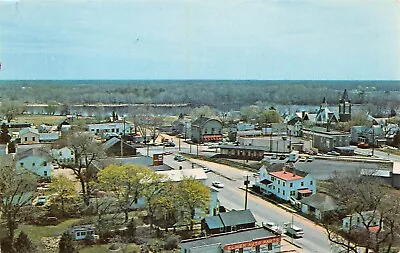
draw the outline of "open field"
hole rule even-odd
[[[16,120],[16,121],[21,122],[29,122],[36,126],[39,125],[44,124],[53,125],[59,121],[65,118],[65,116],[45,115],[19,115]]]

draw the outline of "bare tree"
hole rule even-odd
[[[336,200],[340,208],[326,216],[323,224],[327,231],[329,240],[333,243],[342,247],[348,252],[356,252],[359,247],[372,250],[375,252],[391,252],[394,242],[399,239],[400,223],[400,217],[399,213],[400,207],[400,201],[391,188],[378,179],[371,176],[349,175],[341,175],[337,174],[331,180],[329,191]],[[347,229],[343,229],[342,224],[344,222]],[[347,217],[347,221],[343,220]],[[350,222],[346,224],[346,221]]]
[[[18,220],[29,214],[31,210],[27,206],[35,198],[36,184],[37,177],[29,171],[16,171],[14,163],[12,159],[8,157],[3,157],[0,161],[0,204],[1,218],[4,219],[7,229],[7,239],[12,244],[14,241],[15,231],[18,227]]]
[[[21,114],[25,111],[26,107],[25,106],[22,102],[16,101],[5,101],[1,103],[0,112],[1,115],[4,116],[7,121],[8,122],[9,122],[17,116]]]
[[[64,167],[71,169],[80,182],[83,196],[85,204],[89,206],[89,200],[91,189],[89,182],[94,179],[97,173],[97,169],[94,167],[93,162],[96,161],[105,156],[104,150],[101,144],[95,140],[93,135],[89,132],[75,131],[71,131],[66,134],[64,141],[64,145],[68,147],[72,150],[74,157],[73,162],[59,164]]]

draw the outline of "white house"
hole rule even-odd
[[[58,164],[69,164],[74,163],[75,159],[74,151],[71,149],[67,147],[62,147],[64,148],[57,149],[53,149],[51,150],[52,158],[57,161]]]
[[[40,135],[38,130],[33,128],[24,128],[19,131],[19,137],[21,141],[21,144],[26,144],[39,143],[40,139]]]
[[[268,195],[272,194],[281,199],[289,201],[292,196],[296,199],[301,199],[316,193],[316,181],[312,178],[310,174],[303,176],[296,170],[284,167],[280,170],[276,171],[267,171],[266,167],[262,166],[259,171],[260,175],[259,181],[254,184],[259,187],[262,192]]]
[[[38,149],[32,148],[16,154],[15,156],[16,170],[23,170],[25,169],[33,172],[39,176],[47,178],[51,177],[52,162],[51,156],[45,151]]]
[[[87,126],[89,131],[93,133],[98,135],[108,133],[114,133],[120,135],[124,133],[125,130],[125,135],[129,135],[131,132],[131,124],[126,122],[112,122],[110,123],[88,124]]]
[[[342,220],[342,230],[347,233],[351,232],[351,230],[360,230],[367,229],[371,231],[371,232],[375,232],[380,229],[383,225],[380,213],[377,211],[364,211],[360,213],[354,213],[350,215],[348,215],[344,218]]]

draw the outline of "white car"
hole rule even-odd
[[[213,171],[209,168],[205,168],[207,167],[203,168],[203,171],[206,173],[211,172]]]
[[[219,188],[223,188],[224,186],[224,184],[218,181],[214,181],[213,183],[212,181],[212,186]]]

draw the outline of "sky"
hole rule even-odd
[[[0,80],[63,79],[213,79],[319,80],[400,80],[400,0],[129,0],[0,0]]]

